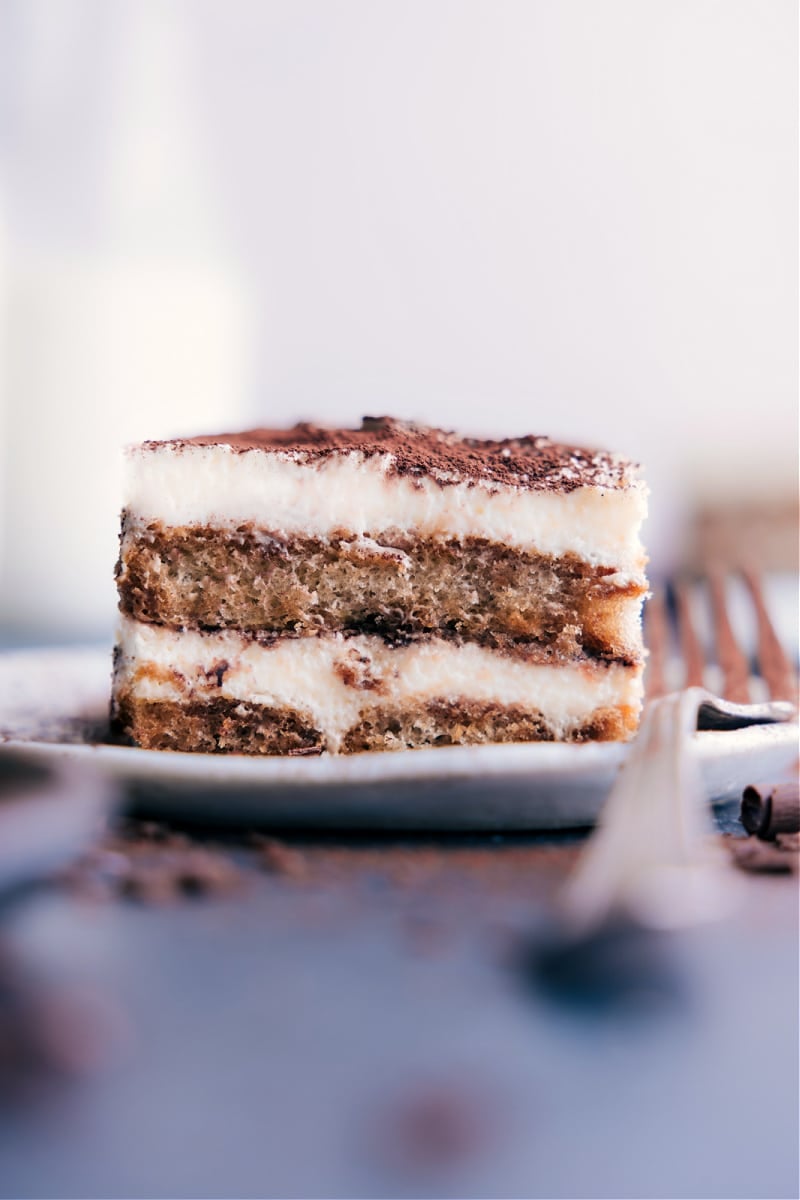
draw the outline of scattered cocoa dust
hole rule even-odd
[[[343,840],[323,838],[301,843],[256,832],[232,840],[212,841],[202,834],[193,835],[157,822],[127,821],[61,876],[60,882],[86,899],[123,899],[151,905],[173,904],[190,897],[226,897],[241,892],[261,874],[310,889],[358,884],[454,893],[528,894],[551,889],[573,865],[582,844],[577,838],[547,843],[531,838],[485,837],[481,839],[445,838],[362,839],[356,836]]]

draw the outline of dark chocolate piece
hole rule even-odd
[[[800,829],[800,787],[796,781],[780,784],[752,784],[744,789],[741,805],[741,820],[745,830],[763,840],[774,840],[778,834],[796,834]]]

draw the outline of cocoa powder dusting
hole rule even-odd
[[[560,444],[543,435],[495,440],[473,438],[388,417],[364,417],[359,429],[330,429],[303,422],[287,429],[258,428],[247,431],[143,443],[146,448],[226,445],[236,452],[263,451],[283,454],[304,465],[316,465],[334,457],[356,452],[366,458],[384,456],[388,473],[414,480],[429,477],[442,487],[462,483],[520,487],[525,489],[570,492],[582,486],[624,488],[636,480],[636,466],[624,458],[604,451]]]

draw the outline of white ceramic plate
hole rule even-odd
[[[110,652],[95,648],[14,652],[0,657],[0,742],[25,745],[35,756],[90,762],[133,788],[138,799],[152,814],[215,822],[350,828],[440,830],[513,830],[582,827],[593,823],[628,748],[615,743],[575,745],[549,743],[443,748],[337,757],[280,758],[227,755],[216,756],[149,751],[105,744],[110,683]],[[797,758],[798,725],[773,725],[728,732],[697,733],[692,741],[710,799],[733,797],[749,782],[789,772]]]

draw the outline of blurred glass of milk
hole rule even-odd
[[[146,0],[120,9],[118,32],[121,67],[112,99],[113,115],[96,238],[91,248],[54,247],[45,240],[12,246],[7,276],[5,356],[2,362],[4,499],[0,505],[2,573],[0,616],[4,626],[41,637],[108,636],[115,619],[114,569],[120,508],[122,447],[129,442],[178,434],[236,428],[247,412],[252,347],[246,287],[216,239],[208,177],[195,144],[183,62],[186,40],[178,10]]]

